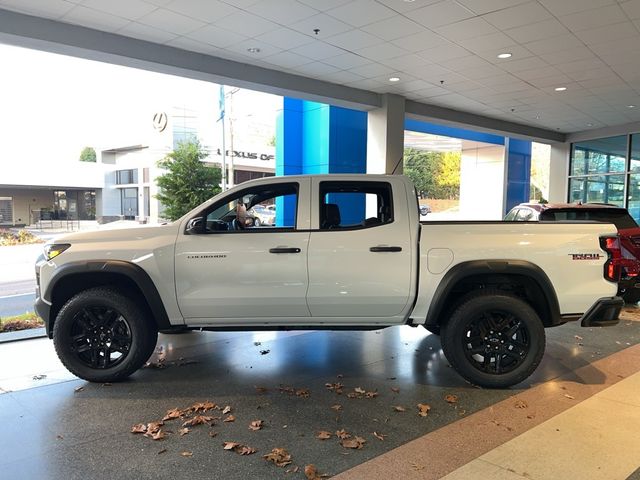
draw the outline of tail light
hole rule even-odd
[[[608,253],[608,258],[604,266],[604,277],[608,280],[614,282],[618,282],[621,276],[622,268],[624,261],[621,249],[620,241],[618,236],[600,237],[600,245],[602,249]]]

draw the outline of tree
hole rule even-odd
[[[438,196],[435,198],[457,199],[459,198],[460,190],[460,172],[461,152],[454,152],[453,151],[441,153],[441,160],[439,166],[439,174],[437,178],[437,183],[439,187]]]
[[[164,217],[174,221],[220,191],[221,172],[220,168],[207,166],[201,160],[208,156],[198,141],[192,140],[178,143],[177,148],[156,164],[167,172],[156,179],[156,183],[161,188],[156,197],[164,207]]]
[[[410,148],[406,148],[404,152],[404,174],[412,180],[421,198],[427,197],[437,199],[459,199],[460,172],[460,152],[442,152],[426,151]]]
[[[94,148],[86,146],[81,152],[79,159],[79,161],[86,162],[96,162],[96,152]]]

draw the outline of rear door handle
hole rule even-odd
[[[369,249],[372,252],[399,252],[403,249],[399,246],[374,246]]]
[[[269,249],[269,252],[275,254],[296,253],[300,253],[301,249],[300,248],[290,247],[277,247]]]

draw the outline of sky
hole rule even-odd
[[[173,108],[183,106],[201,111],[210,122],[215,144],[219,128],[215,123],[218,111],[219,86],[212,83],[44,52],[0,44],[0,130],[2,137],[0,167],[7,168],[13,161],[27,161],[36,165],[46,165],[52,162],[76,162],[83,147],[91,146],[98,150],[145,143],[145,132],[149,131],[153,112],[164,111],[170,115]],[[242,89],[233,96],[233,114],[240,129],[242,122],[253,122],[266,128],[275,128],[275,115],[282,102],[281,97]]]

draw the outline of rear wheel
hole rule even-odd
[[[153,352],[157,339],[157,330],[148,317],[147,312],[138,306],[134,300],[109,287],[98,287],[81,292],[70,299],[62,308],[56,318],[53,330],[54,345],[58,356],[67,369],[76,376],[92,382],[112,382],[124,379],[142,366]]]
[[[623,298],[626,304],[636,304],[639,300],[640,302],[640,289],[638,288],[629,288],[623,295],[622,293],[622,298]]]
[[[545,350],[545,334],[543,325],[537,314],[529,304],[518,298],[499,291],[486,290],[471,294],[462,300],[442,328],[442,346],[446,357],[459,374],[473,384],[490,388],[504,388],[521,382],[530,376],[540,363]]]

